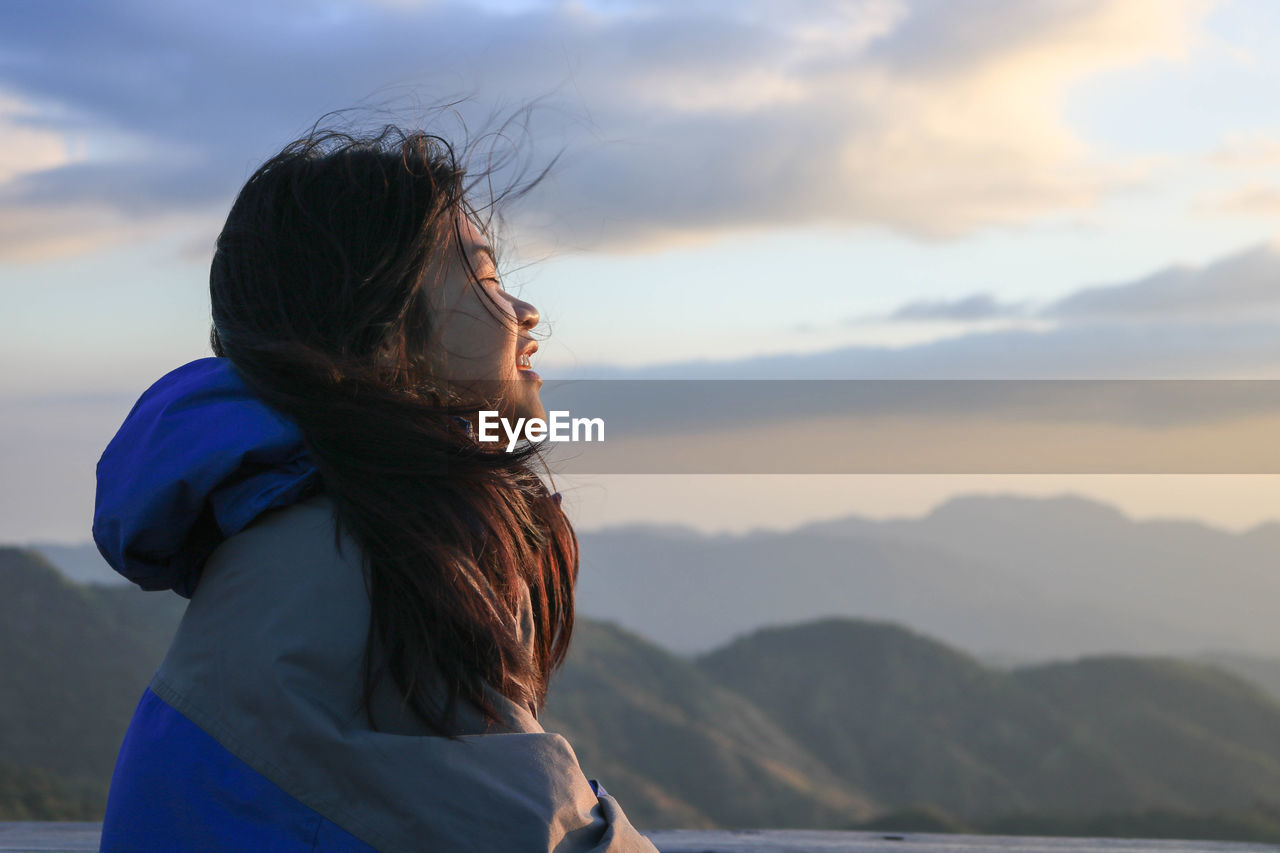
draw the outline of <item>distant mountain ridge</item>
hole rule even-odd
[[[881,619],[903,624],[980,655],[1032,661],[1111,653],[1195,655],[1209,651],[1280,658],[1280,525],[1268,524],[1237,534],[1186,521],[1132,521],[1108,505],[1077,497],[1042,498],[969,496],[952,499],[922,518],[886,521],[852,518],[811,524],[789,532],[710,537],[686,531],[678,535],[638,525],[583,533],[579,606],[586,615],[614,621],[685,656],[702,653],[758,628],[834,616]]]
[[[1238,534],[1187,521],[1132,521],[1110,505],[1078,497],[974,496],[952,498],[921,518],[877,521],[856,517],[813,523],[790,531],[711,536],[673,525],[618,527],[580,534],[583,563],[578,592],[578,612],[625,627],[687,657],[704,652],[758,628],[834,616],[881,619],[906,625],[980,655],[1029,662],[1107,653],[1194,656],[1211,652],[1280,659],[1280,523],[1272,522]],[[73,580],[122,583],[91,545],[32,545]]]
[[[77,544],[53,543],[33,543],[23,546],[24,549],[38,553],[70,580],[78,583],[126,586],[130,581],[115,572],[101,555],[95,544],[90,542]]]

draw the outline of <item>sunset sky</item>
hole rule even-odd
[[[546,378],[1280,379],[1280,33],[1280,14],[1271,0],[821,0],[810,2],[247,2],[15,1],[0,6],[0,542],[87,540],[96,458],[139,393],[169,369],[209,353],[207,275],[212,243],[235,193],[255,166],[329,110],[357,107],[359,121],[430,122],[444,133],[478,135],[525,105],[529,121],[506,129],[533,170],[560,156],[547,180],[509,211],[504,264],[509,285],[540,308],[548,331],[535,365]],[[565,486],[581,526],[645,519],[730,531],[848,514],[918,514],[950,494],[978,491],[1092,494],[1138,516],[1182,515],[1236,528],[1280,515],[1280,476],[913,476],[567,478]],[[464,97],[453,115],[428,109]]]

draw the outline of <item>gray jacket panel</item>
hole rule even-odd
[[[157,694],[261,774],[344,829],[382,851],[554,851],[558,853],[656,853],[656,848],[632,826],[613,797],[594,795],[566,738],[545,731],[531,713],[490,688],[490,695],[503,712],[502,729],[486,733],[479,710],[460,703],[458,720],[466,734],[458,741],[429,735],[401,706],[389,678],[384,678],[371,706],[381,731],[372,731],[360,706],[364,650],[371,613],[356,544],[347,535],[336,549],[332,504],[322,495],[266,516],[222,544],[209,560],[172,645],[151,686]],[[532,610],[526,606],[521,630],[532,631]]]

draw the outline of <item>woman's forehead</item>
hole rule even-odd
[[[458,231],[461,243],[460,247],[473,266],[477,267],[486,261],[490,264],[496,266],[496,259],[492,248],[488,243],[484,233],[474,223],[469,216],[459,216]]]

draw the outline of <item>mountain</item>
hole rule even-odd
[[[1256,800],[1280,802],[1280,704],[1262,689],[1220,669],[1188,661],[1108,657],[1020,669],[1013,674],[1013,680],[1083,728],[1118,766],[1139,770],[1128,783],[1128,794],[1135,806],[1209,810],[1222,810],[1247,805]]]
[[[78,820],[89,821],[101,819],[101,794],[96,785],[70,786],[56,775],[41,769],[0,764],[0,821],[55,821]]]
[[[1069,815],[1151,809],[1198,811],[1248,807],[1256,799],[1280,802],[1280,706],[1260,689],[1218,669],[1191,663],[1126,658],[1090,659],[1003,672],[987,668],[955,649],[897,626],[859,620],[831,619],[798,626],[762,629],[697,659],[697,665],[720,683],[754,702],[845,780],[893,809],[928,803],[964,817],[987,817],[1014,812]]]
[[[1110,653],[1193,656],[1210,649],[1243,655],[1280,657],[1280,625],[1273,602],[1280,601],[1280,522],[1238,534],[1184,521],[1133,521],[1108,505],[1077,497],[970,496],[951,499],[922,518],[876,521],[854,517],[811,524],[789,532],[710,536],[675,526],[633,526],[581,533],[582,570],[578,590],[579,613],[621,626],[684,656],[702,653],[758,628],[836,616],[867,618],[900,623],[987,658],[1023,662]],[[92,546],[40,545],[35,548],[72,578],[119,582]]]
[[[700,654],[757,628],[835,616],[870,618],[903,624],[979,655],[1030,661],[1109,653],[1194,655],[1207,649],[1280,656],[1280,625],[1273,602],[1280,601],[1280,572],[1275,570],[1280,532],[1265,526],[1240,535],[1185,521],[1132,521],[1107,505],[1079,498],[973,497],[954,498],[923,518],[886,521],[851,518],[808,525],[791,532],[709,536],[633,525],[583,534],[579,605],[583,613],[615,622],[684,655]]]
[[[837,617],[755,631],[691,661],[616,625],[580,617],[567,663],[554,677],[542,725],[569,738],[586,772],[614,792],[640,827],[851,827],[908,821],[991,830],[1070,832],[1099,825],[1149,834],[1205,826],[1224,837],[1280,837],[1280,824],[1254,803],[1280,803],[1280,705],[1269,694],[1217,667],[1171,660],[1112,657],[1007,669],[990,668],[953,646],[897,625]],[[175,629],[184,601],[170,594],[70,583],[36,553],[0,548],[0,659],[0,819],[100,817],[115,755],[135,704]]]
[[[827,536],[804,533],[757,533],[741,536],[676,535],[640,526],[583,534],[578,599],[581,612],[621,625],[684,655],[702,652],[761,626],[790,624],[829,616],[855,616],[899,622],[926,630],[961,646],[987,650],[1027,646],[1018,639],[1048,632],[1055,636],[1071,633],[1092,614],[1062,605],[1011,575],[926,545],[883,539]]]
[[[68,579],[80,583],[122,586],[128,585],[129,581],[111,568],[93,543],[70,544],[50,543],[33,543],[22,547],[26,550],[36,552],[61,571]]]
[[[1247,655],[1219,652],[1211,652],[1200,655],[1197,659],[1232,673],[1260,687],[1274,698],[1280,701],[1280,658]]]
[[[38,554],[15,548],[0,548],[0,580],[6,593],[0,597],[0,656],[6,663],[0,670],[0,764],[45,770],[75,789],[104,795],[125,728],[180,619],[185,602],[173,595],[148,594],[132,587],[98,587],[71,583]]]
[[[1090,796],[1099,804],[1113,804],[1125,796],[1127,769],[1096,748],[1066,717],[1001,673],[985,668],[970,657],[939,642],[892,625],[858,620],[830,619],[804,625],[761,630],[696,660],[700,668],[757,704],[850,782],[897,808],[927,802],[954,813],[968,815],[1069,806],[1061,797]],[[1082,779],[1095,780],[1088,790],[1075,784]]]
[[[1270,654],[1280,652],[1280,628],[1273,603],[1280,599],[1277,536],[1266,526],[1239,535],[1194,522],[1173,520],[1132,521],[1111,506],[1078,497],[1031,498],[1007,496],[968,496],[947,501],[921,520],[882,522],[873,535],[876,539],[927,545],[1012,575],[1053,598],[1096,614],[1092,624],[1080,627],[1096,636],[1092,642],[1077,640],[1077,648],[1060,648],[1056,657],[1112,651],[1184,655],[1211,648]],[[866,525],[834,523],[805,527],[806,531],[863,538],[868,535]],[[1116,619],[1141,626],[1141,638],[1108,637],[1110,649],[1097,640],[1099,630],[1113,632]]]
[[[646,827],[724,827],[743,826],[802,827],[847,825],[870,817],[877,810],[872,800],[848,784],[742,696],[722,688],[692,664],[614,625],[583,619],[577,622],[572,647],[564,668],[553,679],[547,705],[540,719],[545,729],[566,734],[587,774],[594,775],[623,803],[633,822]]]
[[[841,780],[749,702],[715,684],[689,662],[615,627],[580,617],[568,661],[553,679],[552,698],[542,716],[544,728],[566,734],[585,768],[626,804],[628,815],[640,825],[707,826],[757,825],[763,819],[776,826],[846,824],[871,816],[876,804]],[[15,548],[1,548],[0,577],[7,594],[0,598],[0,679],[0,819],[90,819],[101,815],[115,757],[136,703],[168,645],[186,602],[172,594],[143,592],[131,586],[88,586],[69,582],[39,554]]]

